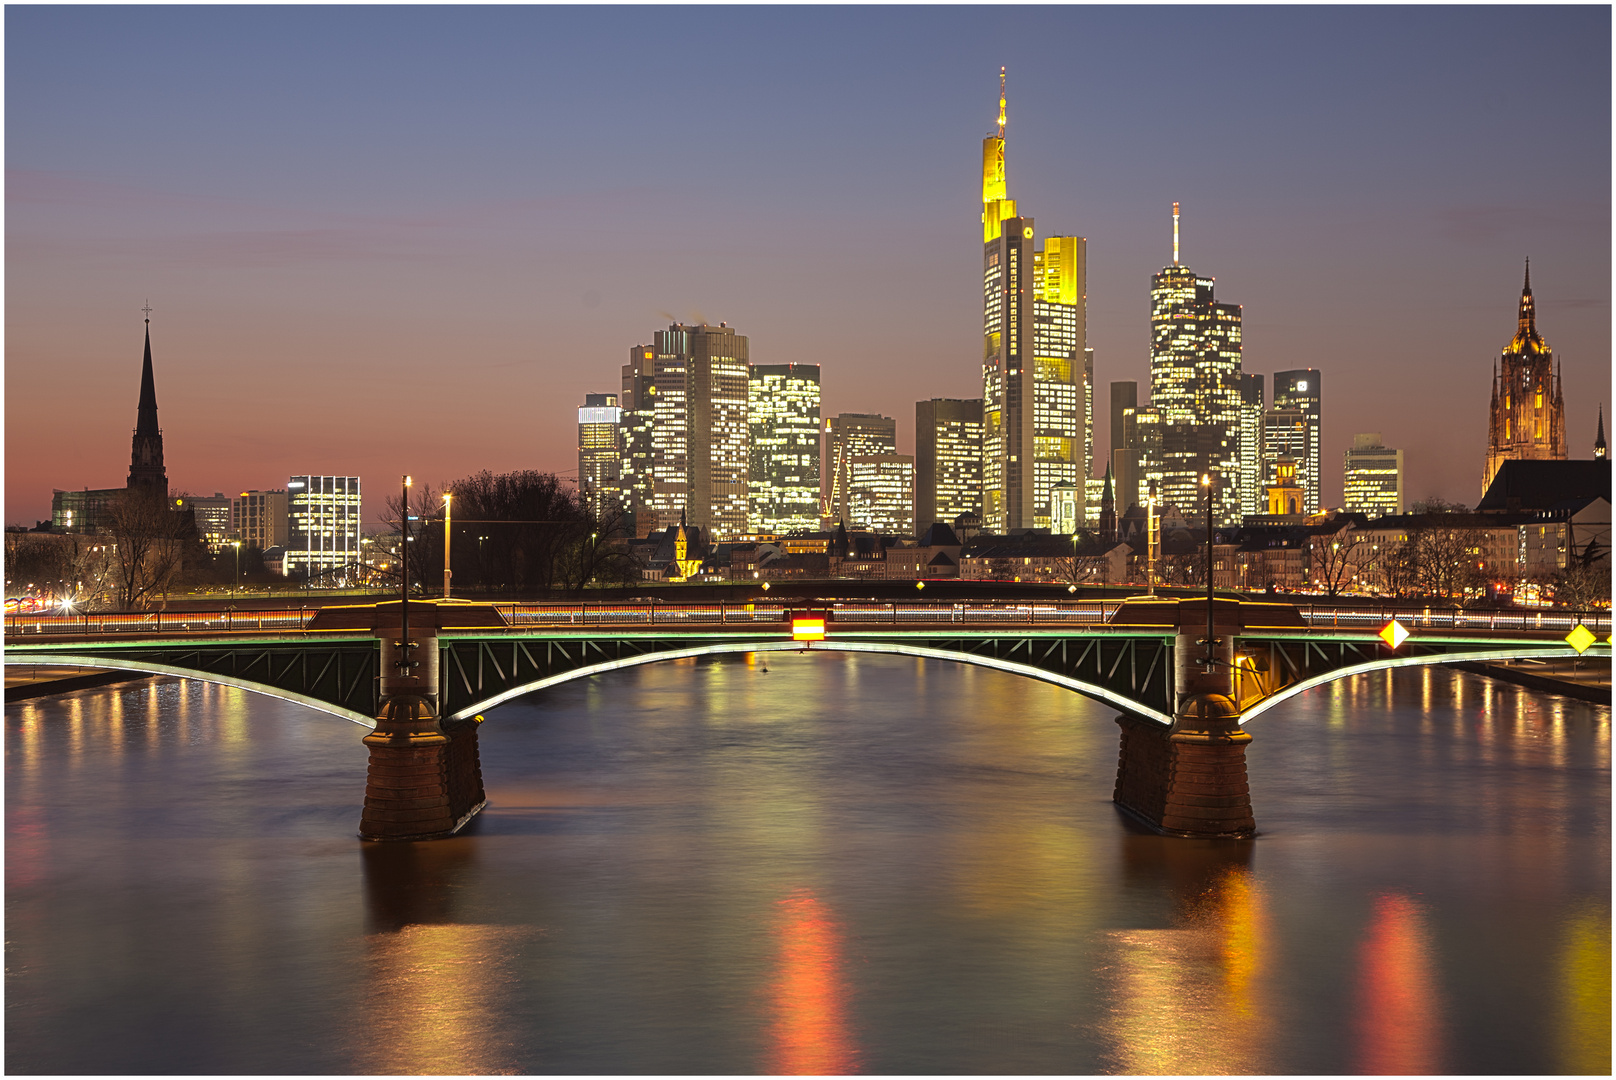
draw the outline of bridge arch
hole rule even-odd
[[[1285,701],[1309,690],[1347,677],[1389,669],[1475,662],[1485,662],[1552,657],[1574,657],[1579,655],[1572,649],[1517,648],[1481,652],[1432,654],[1388,658],[1344,666],[1291,684],[1244,711],[1238,720],[1242,726]]]
[[[9,664],[56,665],[81,667],[90,666],[149,674],[171,675],[191,680],[232,687],[298,704],[337,717],[366,728],[373,728],[376,720],[359,712],[306,695],[255,681],[183,666],[118,655],[101,658],[79,653],[50,654],[46,653],[29,653],[26,658],[7,660]]]
[[[590,676],[663,661],[711,655],[756,653],[831,652],[874,653],[943,660],[998,670],[1053,684],[1167,726],[1173,717],[1097,685],[1024,664],[995,657],[895,642],[841,641],[816,642],[806,651],[801,643],[788,641],[718,642],[603,661],[513,687],[450,714],[446,719],[463,720],[504,702],[532,692]]]

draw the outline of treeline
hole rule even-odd
[[[623,531],[619,513],[598,519],[571,488],[553,474],[530,470],[498,474],[485,470],[439,488],[424,484],[411,489],[409,560],[411,578],[429,594],[442,588],[445,491],[450,492],[449,510],[453,594],[526,593],[563,589],[580,590],[591,584],[621,584],[637,579],[638,569],[622,545],[610,541]],[[397,529],[402,493],[388,499],[386,523]]]

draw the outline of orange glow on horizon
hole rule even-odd
[[[774,1018],[769,1041],[767,1072],[776,1075],[845,1075],[857,1071],[858,1056],[847,1018],[847,990],[841,974],[841,943],[838,929],[818,899],[804,889],[777,903],[783,921],[776,932],[779,942],[776,977],[771,987]]]

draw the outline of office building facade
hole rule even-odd
[[[751,365],[748,390],[749,456],[749,529],[755,533],[785,534],[818,530],[820,494],[820,366],[807,364]]]
[[[232,532],[245,548],[256,548],[262,551],[273,547],[284,548],[288,542],[289,515],[290,507],[288,491],[277,489],[244,491],[232,499]]]
[[[1179,260],[1179,205],[1173,204],[1173,262],[1153,276],[1151,291],[1151,408],[1158,416],[1160,437],[1145,473],[1157,482],[1159,498],[1188,515],[1204,514],[1200,476],[1210,472],[1215,478],[1213,515],[1220,525],[1238,521],[1243,503],[1240,463],[1242,312],[1240,306],[1216,301],[1215,279],[1195,274]]]
[[[1240,378],[1241,398],[1239,430],[1239,462],[1241,513],[1245,515],[1262,514],[1266,505],[1264,485],[1266,478],[1263,470],[1262,451],[1263,418],[1265,410],[1264,377],[1260,374],[1242,374]]]
[[[1304,490],[1303,513],[1315,513],[1323,508],[1321,485],[1322,461],[1322,374],[1317,368],[1275,372],[1271,407],[1276,410],[1292,410],[1302,414],[1305,431],[1304,446],[1300,453],[1290,453],[1297,465],[1296,481]]]
[[[916,534],[913,514],[915,465],[913,455],[877,454],[851,456],[848,460],[850,529],[874,532],[884,536],[911,538]]]
[[[356,476],[300,475],[289,478],[287,486],[288,534],[285,565],[287,575],[302,578],[322,578],[325,584],[339,584],[354,576],[348,569],[360,561],[361,519],[360,479]]]
[[[618,393],[586,394],[586,402],[578,410],[578,490],[580,501],[595,518],[602,521],[618,512],[621,506],[621,479],[624,459],[622,414]]]
[[[982,188],[984,320],[983,379],[983,526],[992,531],[1049,526],[1050,489],[1061,483],[1082,489],[1090,470],[1092,390],[1086,332],[1086,239],[1070,235],[1038,238],[1033,218],[1020,215],[1008,194],[1005,152],[1006,101],[1002,71],[997,131],[984,138]]]
[[[233,523],[233,499],[218,491],[213,497],[177,497],[170,501],[176,510],[191,510],[198,535],[210,552],[216,554],[228,547],[236,539]]]
[[[1355,434],[1353,447],[1344,454],[1344,509],[1349,513],[1359,513],[1375,517],[1404,513],[1404,473],[1403,450],[1384,447],[1379,433]]]
[[[853,458],[896,454],[896,419],[877,414],[843,413],[825,420],[821,446],[822,476],[821,524],[828,528],[840,523],[853,527],[851,503],[851,462]]]
[[[916,498],[914,519],[917,530],[923,530],[936,522],[950,523],[962,513],[981,514],[982,438],[982,399],[932,399],[916,403],[915,449],[915,474]]]
[[[1494,374],[1489,419],[1488,446],[1482,488],[1484,495],[1505,460],[1566,460],[1567,450],[1561,381],[1554,367],[1552,349],[1536,329],[1528,262],[1518,310],[1518,331],[1504,349]]]
[[[748,497],[748,339],[723,323],[718,326],[676,324],[656,333],[652,344],[631,348],[629,363],[624,366],[621,398],[624,465],[621,487],[636,519],[636,532],[640,537],[678,525],[682,517],[713,541],[747,533]]]

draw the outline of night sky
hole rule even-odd
[[[1104,468],[1110,381],[1147,378],[1149,276],[1170,259],[1171,201],[1183,203],[1183,261],[1244,309],[1245,370],[1323,369],[1325,502],[1340,504],[1342,452],[1361,430],[1406,450],[1408,498],[1479,499],[1491,368],[1513,333],[1524,259],[1530,255],[1540,329],[1563,362],[1570,456],[1590,457],[1597,408],[1611,388],[1611,14],[1592,8],[266,8],[10,7],[6,9],[6,523],[48,517],[51,488],[123,486],[139,389],[142,305],[148,300],[170,488],[200,494],[282,486],[291,473],[360,474],[371,520],[403,472],[436,483],[483,469],[576,471],[575,410],[586,392],[616,391],[627,350],[672,320],[725,320],[749,336],[753,362],[822,364],[825,412],[878,411],[898,417],[901,449],[911,448],[916,399],[981,395],[980,141],[993,123],[1000,64],[1009,66],[1009,191],[1042,232],[1089,238],[1089,344],[1096,351],[1096,445]]]

